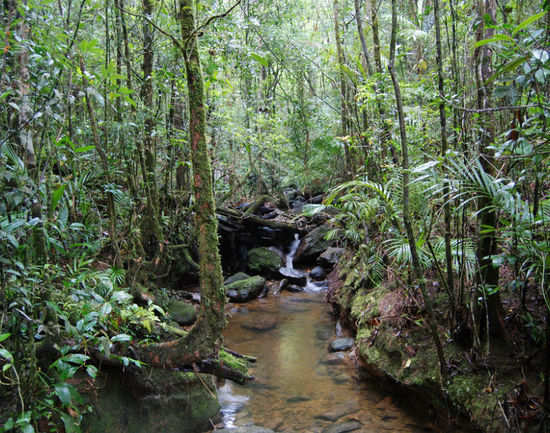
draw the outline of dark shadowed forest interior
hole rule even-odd
[[[0,21],[0,432],[242,433],[449,432],[550,432],[550,0],[2,0]]]

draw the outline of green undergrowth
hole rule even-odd
[[[464,349],[449,339],[444,343],[444,350],[447,361],[451,366],[448,383],[441,383],[438,358],[420,307],[411,307],[405,291],[386,286],[381,283],[372,288],[356,288],[345,284],[333,295],[332,300],[338,305],[340,310],[355,327],[358,352],[368,371],[378,377],[386,377],[399,388],[415,394],[437,413],[439,418],[446,419],[445,413],[465,415],[474,427],[489,432],[498,432],[505,431],[500,404],[505,400],[505,396],[513,389],[516,377],[501,377],[491,373],[485,368],[473,368],[467,361],[464,355]],[[437,302],[444,302],[444,297],[440,296],[436,298],[436,307],[442,307]],[[446,335],[446,330],[439,324],[440,335]],[[340,272],[340,279],[346,281],[346,272]]]

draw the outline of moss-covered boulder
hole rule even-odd
[[[260,276],[255,276],[240,280],[239,280],[225,286],[226,294],[232,302],[246,302],[259,296],[264,289],[266,280]]]
[[[233,283],[234,282],[250,278],[250,275],[247,274],[243,272],[239,272],[237,273],[232,275],[225,279],[224,284],[226,286]]]
[[[269,276],[278,274],[279,268],[283,266],[283,261],[280,255],[275,251],[266,247],[258,247],[250,250],[248,254],[248,268],[251,273],[265,275]]]
[[[214,380],[212,376],[203,375],[199,378],[196,374],[144,368],[142,373],[132,376],[122,375],[118,372],[104,373],[100,376],[101,391],[93,400],[94,412],[85,419],[83,431],[91,433],[117,432],[128,433],[196,433],[209,431],[211,427],[211,420],[216,418],[220,408],[216,395]]]
[[[170,319],[176,322],[180,325],[185,326],[190,325],[196,321],[197,316],[196,311],[193,305],[189,303],[181,301],[176,300],[171,302],[167,305],[167,312]]]

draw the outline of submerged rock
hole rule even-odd
[[[239,280],[225,286],[226,294],[232,302],[245,302],[258,297],[263,290],[265,285],[265,279],[259,275],[241,280]]]
[[[180,325],[185,326],[193,324],[196,320],[197,316],[196,311],[193,305],[189,303],[181,301],[176,300],[169,303],[167,307],[167,312],[171,320],[175,321]]]
[[[248,253],[248,268],[252,273],[266,275],[278,275],[278,271],[283,263],[281,256],[275,251],[266,247],[252,248]]]
[[[248,426],[241,426],[228,428],[224,428],[219,430],[216,430],[217,433],[274,433],[273,430],[267,428],[261,427],[259,426],[252,425]]]
[[[345,403],[337,405],[327,412],[316,416],[315,418],[323,420],[330,421],[334,422],[343,417],[352,413],[356,412],[360,409],[359,404],[355,401],[350,401]]]
[[[361,429],[362,425],[362,424],[356,421],[349,421],[351,422],[340,423],[326,428],[321,432],[324,433],[345,433]]]
[[[252,322],[240,324],[242,328],[258,332],[265,332],[276,328],[278,324],[278,320],[276,316],[272,315],[265,315],[260,318],[256,319]]]
[[[329,346],[329,350],[332,352],[339,352],[348,350],[352,348],[354,343],[354,339],[352,338],[338,338],[331,342]]]

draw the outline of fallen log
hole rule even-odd
[[[228,208],[217,208],[216,212],[221,215],[237,219],[241,223],[249,223],[260,226],[265,226],[276,229],[279,229],[296,232],[297,231],[301,232],[302,231],[295,222],[286,222],[275,219],[265,219],[255,215],[246,216],[242,213],[236,210]]]

